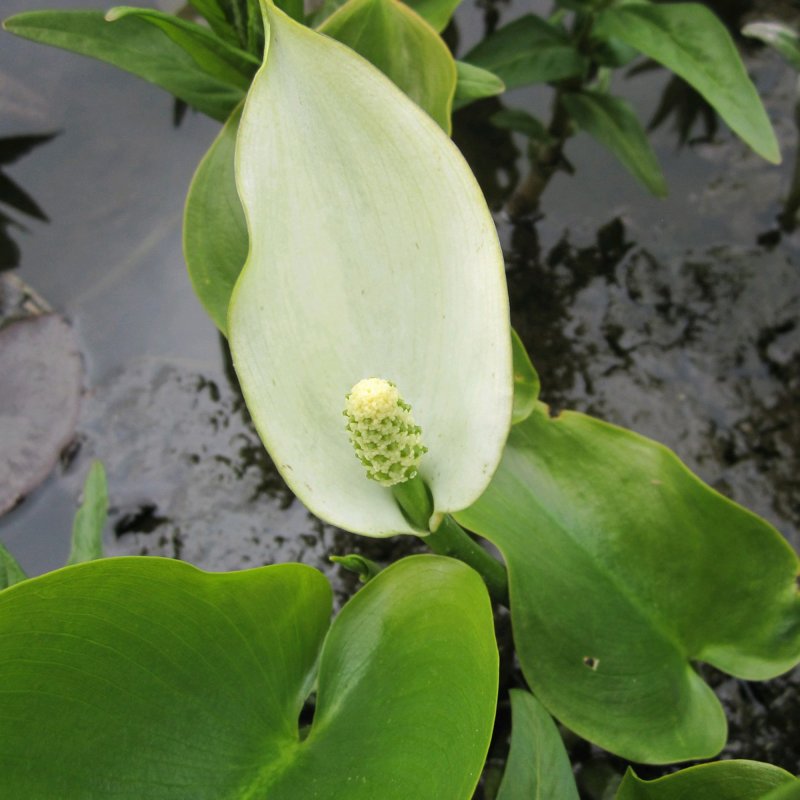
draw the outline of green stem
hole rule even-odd
[[[477,542],[450,516],[446,514],[436,531],[421,538],[433,552],[461,560],[477,571],[486,585],[492,600],[505,606],[509,606],[507,573],[505,567],[493,557]]]
[[[445,515],[435,531],[430,531],[430,520],[433,513],[433,505],[431,493],[422,479],[418,476],[410,480],[391,487],[395,498],[409,523],[419,530],[419,536],[433,552],[460,560],[477,571],[486,585],[492,600],[508,607],[508,581],[505,567],[476,542],[451,516]]]

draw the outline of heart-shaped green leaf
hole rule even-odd
[[[533,83],[554,81],[582,74],[587,66],[586,59],[579,53],[563,30],[534,15],[526,15],[512,22],[484,40],[464,56],[465,61],[490,71],[499,77],[509,89]]]
[[[757,92],[749,78],[730,35],[715,14],[706,7],[697,3],[678,3],[656,4],[634,2],[618,5],[602,12],[596,21],[595,34],[600,37],[616,38],[628,44],[650,58],[662,64],[692,85],[716,110],[725,121],[755,152],[774,164],[780,162],[780,152],[774,132]]]
[[[183,228],[183,250],[192,285],[205,310],[223,334],[227,334],[227,312],[233,288],[247,258],[248,240],[245,218],[236,189],[234,169],[234,153],[242,109],[240,105],[227,121],[198,166],[186,198]]]
[[[235,367],[256,427],[288,485],[315,514],[347,530],[372,535],[415,532],[399,510],[390,490],[367,478],[348,439],[342,414],[347,392],[362,379],[376,377],[393,381],[411,407],[427,450],[418,469],[431,491],[436,512],[445,513],[467,506],[481,494],[500,458],[511,417],[513,393],[508,308],[502,254],[489,210],[478,185],[457,149],[441,129],[381,73],[340,43],[298,25],[268,5],[269,44],[264,68],[256,76],[241,122],[236,154],[237,183],[248,224],[251,251],[230,303],[228,327]]]
[[[586,90],[581,92],[566,93],[560,97],[567,111],[581,129],[587,132],[613,152],[627,169],[655,196],[662,197],[667,194],[667,186],[657,158],[644,130],[630,105],[622,99],[599,92]]]
[[[532,695],[522,690],[512,690],[510,694],[512,709],[512,734],[510,751],[503,779],[496,800],[529,800],[533,798],[543,798],[549,800],[578,800],[578,792],[563,741],[553,720],[538,700]]]
[[[242,99],[244,92],[242,80],[237,76],[233,84],[225,77],[209,72],[180,44],[151,22],[136,16],[129,16],[114,22],[108,22],[101,11],[34,11],[16,15],[2,22],[5,29],[19,36],[102,60],[134,74],[165,89],[198,110],[223,122]],[[225,47],[223,40],[217,40],[217,47]]]
[[[393,565],[368,584],[339,614],[322,646],[315,718],[304,739],[297,721],[315,674],[315,665],[330,622],[331,592],[322,574],[302,565],[281,565],[227,574],[206,574],[184,563],[141,557],[88,562],[18,584],[0,593],[0,796],[12,798],[69,798],[73,800],[170,800],[268,797],[272,800],[435,797],[467,800],[476,785],[491,734],[497,686],[497,656],[490,603],[478,575],[460,562],[433,556],[416,556]]]
[[[456,67],[452,55],[438,34],[415,12],[399,0],[349,0],[324,22],[319,31],[338,40],[360,54],[387,76],[407,95],[430,115],[449,134],[451,127],[451,113],[456,84]]]
[[[512,429],[503,460],[487,491],[473,507],[457,515],[459,522],[498,545],[507,563],[514,637],[523,670],[532,690],[553,715],[580,735],[630,759],[642,762],[665,762],[714,756],[725,742],[726,722],[718,700],[690,665],[693,660],[704,661],[741,678],[766,679],[791,668],[800,658],[800,593],[796,582],[800,560],[772,526],[703,485],[667,448],[630,432],[577,413],[565,412],[553,420],[541,403],[528,419]]]
[[[743,760],[731,760],[705,764],[688,768],[656,780],[646,781],[639,779],[630,768],[626,774],[619,788],[615,800],[794,800],[800,796],[800,781],[784,770],[768,764]]]

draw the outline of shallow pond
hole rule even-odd
[[[247,418],[224,345],[191,292],[181,253],[181,206],[194,168],[216,132],[217,124],[191,112],[175,127],[172,99],[158,89],[102,64],[3,35],[0,64],[3,105],[0,136],[58,133],[4,169],[39,205],[50,221],[24,220],[26,230],[7,228],[20,250],[17,274],[71,322],[84,358],[84,391],[75,437],[48,481],[0,520],[0,538],[31,574],[61,566],[67,554],[71,519],[89,461],[97,456],[107,465],[112,506],[107,534],[108,554],[166,554],[215,571],[300,559],[331,575],[341,600],[353,589],[353,580],[326,560],[330,553],[362,552],[386,561],[409,551],[409,540],[373,541],[350,536],[317,521],[293,498],[274,471]],[[542,377],[542,398],[556,407],[584,410],[665,442],[709,484],[765,517],[800,548],[800,235],[780,229],[777,220],[788,189],[797,133],[792,118],[795,77],[773,53],[753,48],[747,59],[783,144],[784,165],[773,168],[751,153],[722,126],[710,141],[681,147],[669,120],[652,134],[671,189],[667,200],[652,199],[594,142],[580,135],[566,146],[575,174],[558,173],[544,194],[539,213],[512,220],[504,210],[528,167],[524,141],[489,126],[494,100],[456,115],[455,139],[468,156],[493,207],[505,252],[513,319]],[[731,720],[731,740],[724,755],[762,759],[800,773],[800,672],[765,685],[712,676]],[[466,2],[449,37],[464,52],[488,27],[524,14],[526,5]],[[645,120],[655,112],[668,80],[655,69],[620,81],[619,86]],[[622,763],[575,741],[571,748],[586,794]],[[503,104],[548,114],[547,89],[510,92]],[[5,0],[3,15],[29,9],[29,0]],[[506,744],[498,739],[493,750],[500,764]],[[47,6],[68,8],[74,3],[58,0]],[[508,681],[521,680],[510,665]]]

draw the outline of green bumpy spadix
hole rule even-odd
[[[427,450],[421,439],[422,429],[415,424],[411,411],[411,406],[403,400],[395,384],[387,380],[379,378],[369,378],[358,381],[347,395],[344,414],[348,421],[346,428],[357,457],[366,469],[368,477],[387,488],[414,478],[421,458]]]

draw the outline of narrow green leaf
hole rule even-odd
[[[780,163],[780,153],[775,134],[756,90],[749,78],[733,42],[725,27],[708,7],[694,3],[647,4],[634,3],[607,9],[598,16],[594,33],[599,36],[615,37],[629,44],[650,58],[662,64],[692,85],[716,110],[727,124],[757,153],[770,162]]]
[[[137,18],[155,26],[165,33],[168,38],[189,54],[204,72],[246,92],[257,69],[261,62],[250,54],[226,43],[205,27],[182,19],[174,15],[152,10],[121,6],[109,10],[106,15],[106,21],[115,22],[127,18]]]
[[[570,729],[602,747],[637,762],[658,763],[715,756],[726,740],[726,721],[718,700],[690,664],[701,660],[738,677],[761,681],[786,671],[800,660],[800,595],[796,583],[800,560],[772,526],[703,485],[669,450],[652,441],[578,413],[566,412],[553,419],[541,403],[526,421],[512,428],[504,457],[488,489],[472,507],[455,515],[460,523],[496,544],[508,565],[512,623],[518,655],[528,683],[544,706]]]
[[[236,151],[236,182],[248,224],[250,251],[229,306],[228,329],[235,368],[256,427],[279,470],[298,497],[318,516],[351,531],[377,536],[415,532],[399,509],[389,489],[368,478],[349,441],[342,413],[346,395],[362,378],[377,377],[392,381],[412,408],[427,451],[419,463],[419,474],[431,490],[436,513],[445,513],[469,505],[484,490],[500,458],[510,423],[513,389],[508,303],[502,252],[487,204],[461,153],[437,124],[370,64],[339,43],[295,23],[277,9],[266,6],[270,35],[265,67],[256,75],[241,122]]]
[[[540,382],[539,377],[518,334],[512,328],[511,332],[512,340],[512,350],[514,381],[514,401],[512,417],[512,425],[516,425],[528,418],[535,408],[540,393]]]
[[[422,18],[399,0],[349,0],[321,25],[318,31],[338,40],[364,57],[388,77],[407,95],[422,108],[449,134],[451,129],[451,113],[457,78],[455,62],[444,42]]]
[[[486,70],[463,61],[456,61],[457,81],[453,106],[453,110],[463,107],[479,99],[498,95],[505,91],[505,85],[499,77]]]
[[[461,0],[405,0],[405,3],[430,24],[437,32],[441,32],[448,24],[456,9],[460,4]]]
[[[462,800],[474,791],[490,740],[496,699],[498,659],[489,599],[478,575],[460,562],[433,556],[418,556],[396,563],[376,577],[352,599],[329,629],[331,590],[321,573],[295,563],[224,574],[204,573],[182,562],[144,557],[105,559],[62,569],[0,592],[0,691],[4,699],[0,727],[0,796],[12,798],[115,798],[119,800],[218,800],[224,798],[399,800],[420,796]],[[315,715],[307,735],[302,741],[297,720],[314,682],[321,647]],[[102,734],[103,747],[86,748]]]
[[[563,30],[534,15],[526,15],[502,28],[481,42],[464,57],[465,61],[490,71],[499,77],[509,89],[528,84],[555,81],[584,74],[588,63],[575,48]]]
[[[578,794],[570,763],[562,740],[554,721],[535,697],[527,692],[517,689],[510,692],[512,711],[512,732],[510,752],[497,800],[530,800],[537,797],[546,800],[578,800]]]
[[[100,461],[95,460],[91,465],[84,485],[82,503],[75,516],[73,524],[71,550],[67,561],[67,565],[103,558],[103,530],[106,521],[108,505],[108,496],[105,469]]]
[[[16,560],[3,544],[0,541],[0,591],[27,579],[26,575]]]
[[[797,70],[800,70],[800,32],[780,22],[765,21],[763,22],[755,22],[745,25],[741,32],[746,36],[758,39],[772,47]]]
[[[646,781],[638,778],[632,769],[628,768],[614,800],[792,800],[800,796],[800,781],[783,769],[764,763],[742,760],[728,760],[694,766],[652,781]]]
[[[160,28],[143,19],[133,16],[114,22],[106,21],[101,11],[38,11],[19,14],[4,21],[4,28],[14,34],[42,43],[62,48],[107,62],[136,75],[163,88],[203,113],[221,121],[226,119],[243,97],[244,92],[240,85],[234,85],[204,70],[186,50],[168,37]]]
[[[491,116],[491,121],[496,127],[525,135],[537,142],[546,143],[554,140],[543,123],[537,118],[522,109],[502,109]]]
[[[188,0],[189,4],[205,18],[214,33],[229,44],[238,47],[242,44],[239,39],[235,28],[226,13],[226,4],[220,0]]]
[[[626,168],[655,196],[662,197],[667,194],[667,186],[658,161],[645,132],[629,104],[622,99],[598,92],[588,90],[562,95],[561,99],[567,111],[579,127],[591,135],[615,154]]]
[[[289,16],[295,20],[302,23],[305,17],[304,4],[303,0],[276,0],[276,6]]]
[[[227,334],[227,311],[233,288],[247,258],[248,242],[246,223],[235,185],[234,162],[235,145],[242,109],[240,105],[233,113],[198,166],[186,199],[183,229],[183,250],[193,288],[206,311],[222,333]]]
[[[247,50],[257,56],[259,63],[263,62],[264,52],[265,34],[260,4],[260,0],[247,0],[247,22],[246,26],[247,34]],[[302,21],[304,16],[302,0],[287,0],[290,4],[290,10],[294,13],[299,15],[298,19]]]

